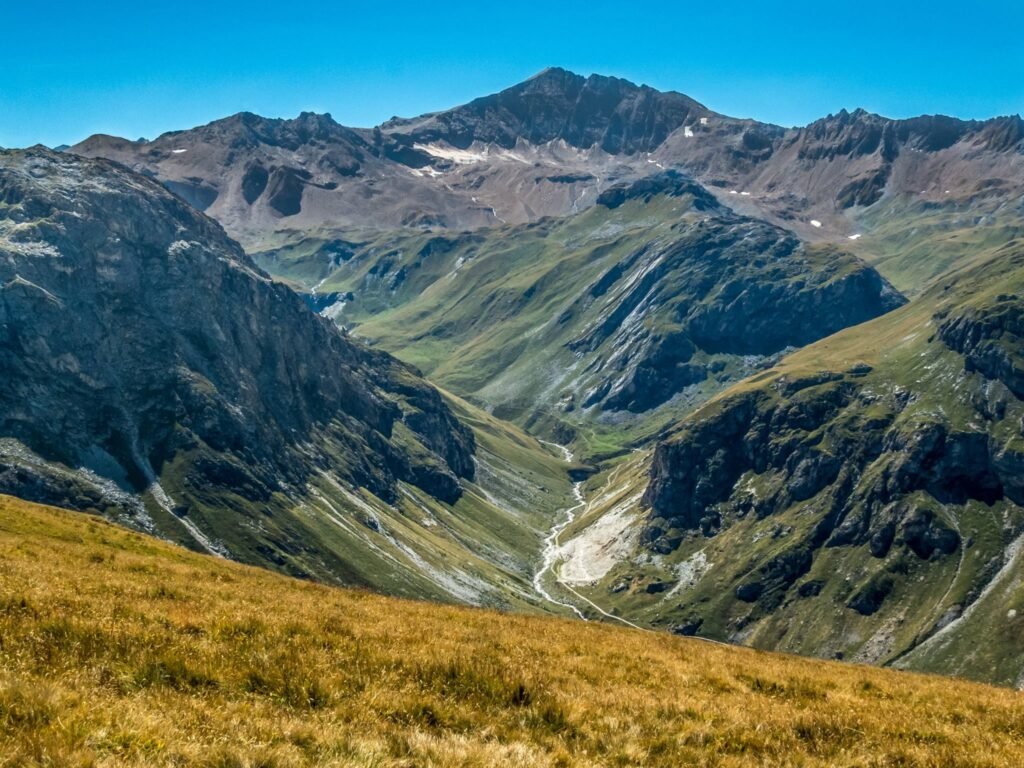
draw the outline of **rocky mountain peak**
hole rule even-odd
[[[560,139],[572,146],[584,149],[596,146],[612,154],[626,154],[653,150],[692,116],[710,114],[703,105],[679,93],[658,91],[647,86],[638,86],[624,79],[595,75],[586,77],[558,68],[549,68],[527,80],[497,93],[477,99],[461,107],[411,120],[392,120],[381,127],[383,131],[405,136],[420,144],[444,140],[453,146],[464,148],[476,141],[512,148],[520,140],[540,144]]]
[[[265,241],[270,233],[321,227],[388,229],[475,229],[502,223],[519,224],[590,207],[606,189],[673,167],[760,210],[762,215],[805,236],[853,231],[860,225],[848,218],[888,197],[927,195],[928,201],[988,199],[1018,195],[1024,132],[1019,116],[979,122],[935,115],[895,121],[862,109],[843,110],[801,128],[792,129],[720,115],[682,94],[597,74],[585,76],[554,66],[512,86],[454,108],[410,118],[395,118],[369,130],[341,127],[330,115],[305,112],[292,119],[266,119],[245,112],[192,130],[166,134],[149,143],[99,136],[88,139],[71,151],[113,159],[158,179],[196,208],[210,213],[246,246]],[[818,234],[814,222],[826,222]]]
[[[228,139],[251,146],[262,145],[282,148],[293,151],[306,144],[313,142],[328,143],[341,142],[363,144],[362,140],[356,132],[337,123],[330,115],[311,112],[302,112],[295,118],[266,118],[247,112],[244,112],[213,122],[197,130],[200,137],[208,141]]]

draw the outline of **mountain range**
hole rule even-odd
[[[962,209],[1020,197],[1024,124],[1019,115],[974,122],[939,116],[894,121],[859,110],[831,115],[805,127],[790,129],[721,115],[677,92],[664,93],[617,78],[579,75],[550,68],[521,84],[454,109],[411,119],[395,119],[371,129],[345,128],[326,115],[304,113],[294,120],[270,120],[243,113],[195,129],[165,134],[152,141],[132,141],[96,135],[71,148],[79,154],[109,157],[156,178],[223,223],[230,233],[251,249],[272,235],[317,229],[420,227],[465,230],[505,223],[520,224],[589,207],[611,185],[641,178],[660,168],[681,169],[739,209],[784,225],[808,239],[840,240],[863,233],[859,224],[881,201]]]
[[[1024,686],[1019,640],[1024,607],[1020,554],[1024,522],[1024,351],[1020,284],[1024,274],[1024,123],[1019,116],[972,122],[938,116],[893,121],[858,109],[791,129],[720,115],[688,97],[612,78],[548,69],[520,85],[449,110],[360,130],[308,112],[291,121],[242,114],[145,142],[96,135],[60,154],[40,148],[0,152],[0,357],[13,375],[0,384],[0,490],[28,499],[97,513],[194,548],[295,575],[433,599],[567,613],[771,649],[955,674]]]

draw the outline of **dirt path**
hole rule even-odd
[[[899,659],[895,666],[921,651],[935,645],[950,634],[967,620],[992,592],[1004,583],[1009,576],[1014,573],[1018,558],[1024,548],[1024,534],[1020,534],[1006,549],[1004,562],[1001,568],[992,578],[975,600],[964,610],[962,614]]]

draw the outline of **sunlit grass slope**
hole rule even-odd
[[[950,202],[942,204],[924,202],[911,196],[896,196],[867,210],[857,221],[865,233],[857,241],[847,243],[848,248],[872,264],[899,290],[909,296],[916,296],[938,281],[948,278],[958,270],[985,262],[1008,242],[1024,234],[1024,208],[1008,206],[997,198]]]
[[[187,551],[95,519],[0,497],[0,765],[290,766],[297,765],[667,765],[1019,766],[1024,760],[1024,698],[1013,691],[939,678],[806,660],[610,626],[404,601],[308,583]]]

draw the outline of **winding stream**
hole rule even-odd
[[[586,505],[582,490],[583,481],[573,483],[572,493],[576,503],[563,511],[564,519],[553,526],[545,538],[542,553],[542,564],[533,576],[533,585],[536,592],[549,603],[570,609],[581,619],[587,620],[585,615],[573,604],[559,600],[550,594],[545,587],[543,581],[546,574],[551,571],[557,582],[557,575],[554,571],[558,550],[558,536],[575,520],[577,511]],[[560,449],[567,463],[572,463],[575,455],[565,446],[542,440],[537,440],[542,443]]]

